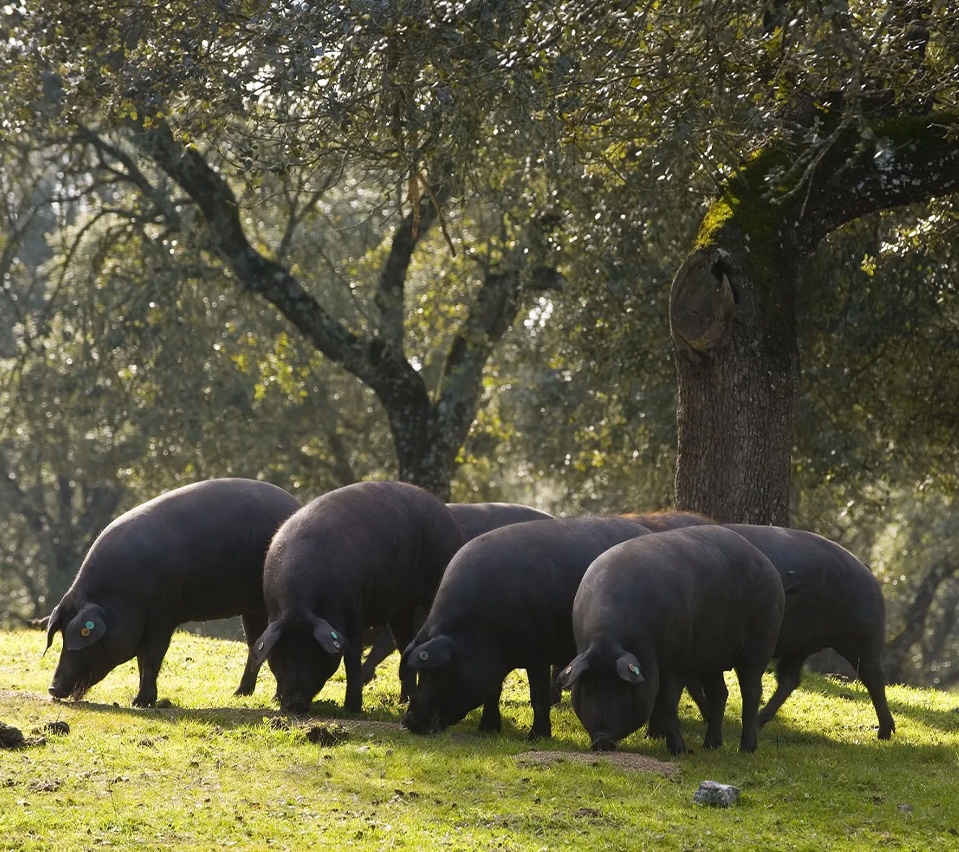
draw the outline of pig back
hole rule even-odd
[[[343,608],[364,612],[368,620],[386,619],[392,611],[430,601],[448,563],[463,541],[462,529],[442,501],[417,486],[391,481],[369,481],[343,487],[313,500],[291,517],[277,534],[268,552],[264,574],[264,587],[271,619],[285,612],[309,609],[331,612]]]
[[[838,644],[846,648],[853,638],[857,647],[869,646],[878,654],[883,644],[885,632],[885,606],[880,584],[867,566],[839,544],[812,532],[762,525],[727,525],[731,529],[744,537],[765,554],[777,569],[786,593],[786,605],[776,655],[809,653]]]
[[[157,611],[164,611],[176,622],[222,618],[263,609],[262,578],[264,558],[274,533],[299,506],[295,498],[277,486],[254,480],[228,478],[201,482],[179,488],[144,503],[114,520],[93,543],[70,591],[77,599],[130,606],[143,605]]]
[[[626,648],[643,660],[649,653],[656,657],[659,667],[688,672],[732,668],[743,653],[767,648],[771,659],[783,612],[783,589],[776,570],[765,556],[741,537],[718,526],[695,526],[633,539],[608,550],[590,565],[578,590],[574,605],[574,627],[580,652],[582,636],[597,644]]]

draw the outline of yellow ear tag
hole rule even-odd
[[[81,635],[85,637],[90,635],[91,631],[88,627],[84,626],[81,630]]]

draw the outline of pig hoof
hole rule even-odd
[[[617,745],[614,740],[604,737],[599,737],[592,742],[591,747],[592,751],[599,751],[606,752],[615,750]]]

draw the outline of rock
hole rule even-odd
[[[694,801],[698,804],[712,805],[722,807],[730,807],[737,801],[740,791],[737,787],[709,780],[705,780],[694,794]]]

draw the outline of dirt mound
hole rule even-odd
[[[626,771],[660,775],[667,778],[677,778],[681,770],[677,764],[660,761],[654,758],[634,753],[617,751],[611,752],[528,751],[514,757],[518,763],[524,766],[547,765],[559,762],[578,762],[594,765],[604,761]]]

